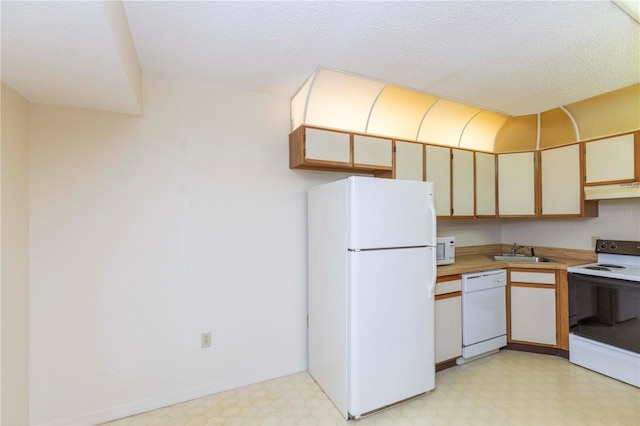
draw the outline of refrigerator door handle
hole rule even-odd
[[[431,281],[429,285],[429,300],[433,300],[435,291],[436,289],[436,268],[434,267],[430,269],[434,272],[431,275]]]
[[[432,252],[436,249],[434,248],[429,248],[429,251],[431,251],[431,257],[433,261],[431,265],[431,269],[432,273],[431,274],[428,292],[428,296],[429,300],[435,299],[434,298],[434,297],[437,275],[437,270],[435,262],[435,253]]]
[[[430,202],[428,204],[428,218],[431,228],[429,230],[430,236],[429,234],[430,241],[426,244],[429,246],[436,246],[436,235],[437,231],[436,224],[437,216],[434,203],[432,198],[430,198]]]

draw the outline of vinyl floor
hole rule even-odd
[[[303,372],[232,390],[110,422],[109,426],[150,425],[347,425],[354,426],[377,425],[623,425],[640,426],[640,389],[572,364],[566,359],[554,356],[504,350],[499,353],[470,363],[441,371],[436,374],[436,389],[432,392],[356,421],[346,421],[307,372]]]

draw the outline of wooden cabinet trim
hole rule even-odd
[[[461,291],[457,291],[455,292],[448,293],[437,295],[435,297],[435,301],[439,300],[457,297],[461,297],[462,296],[462,292]]]
[[[549,344],[524,341],[512,339],[508,339],[508,343],[513,343],[526,345],[530,345],[543,347],[554,348],[558,348],[558,345]]]
[[[544,269],[536,268],[516,267],[512,267],[507,271],[512,272],[532,272],[546,274],[552,275],[551,274],[555,273],[555,269]]]
[[[455,275],[450,275],[438,277],[437,276],[436,283],[451,281],[457,280],[461,280],[462,279],[462,275],[460,274],[453,274]]]
[[[634,134],[634,176],[634,181],[640,181],[640,131],[636,131]]]
[[[550,289],[548,288],[553,288],[557,285],[554,283],[547,284],[539,283],[527,283],[515,282],[511,282],[511,286],[514,287],[522,287],[539,288],[543,288]]]
[[[541,157],[541,152],[537,150],[534,154],[534,210],[537,216],[542,216],[542,180]]]
[[[569,314],[568,285],[567,271],[556,271],[556,323],[557,329],[556,333],[557,337],[557,347],[564,350],[569,350]]]

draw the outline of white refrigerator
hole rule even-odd
[[[345,418],[356,419],[396,403],[432,390],[435,386],[434,339],[434,311],[436,219],[432,183],[352,176],[346,179],[311,188],[308,194],[308,291],[309,372]]]

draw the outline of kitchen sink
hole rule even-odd
[[[547,258],[535,256],[527,256],[519,254],[512,255],[510,254],[504,254],[500,255],[493,255],[494,260],[498,261],[513,262],[532,263],[549,262],[551,263],[555,262],[554,260]]]

